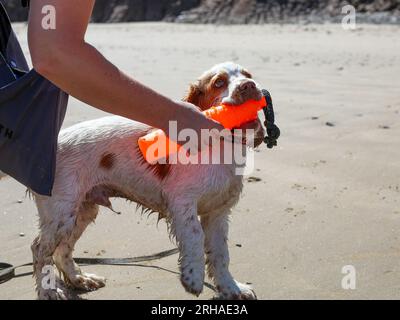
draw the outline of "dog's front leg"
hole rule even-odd
[[[203,290],[205,271],[204,242],[204,234],[201,225],[197,216],[197,206],[194,202],[189,203],[185,201],[180,201],[175,199],[174,204],[170,207],[171,217],[171,232],[176,238],[178,246],[180,250],[180,256],[181,282],[187,292],[199,296]]]
[[[218,298],[230,300],[251,300],[256,299],[255,292],[248,286],[235,281],[229,270],[229,261],[230,263],[228,244],[229,216],[229,211],[226,213],[206,216],[201,219],[203,228],[205,233],[205,249],[207,257],[208,276],[213,279],[218,291]]]

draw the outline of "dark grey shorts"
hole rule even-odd
[[[12,29],[10,21],[2,4],[0,2],[0,170],[6,173],[38,194],[50,196],[52,191],[56,167],[57,139],[65,115],[68,99],[68,95],[39,74],[34,70],[30,71],[18,41]]]

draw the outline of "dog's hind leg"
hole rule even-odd
[[[40,223],[40,234],[34,241],[31,247],[33,255],[34,277],[36,281],[36,289],[40,300],[55,300],[66,299],[63,291],[61,287],[57,287],[57,283],[55,273],[55,269],[53,266],[53,255],[58,245],[64,237],[70,237],[75,226],[76,215],[73,210],[73,206],[65,203],[55,203],[51,198],[36,196],[35,197],[39,213]]]
[[[105,278],[100,277],[93,274],[89,274],[83,273],[79,267],[74,261],[72,255],[75,245],[89,224],[93,222],[96,219],[99,209],[98,205],[90,203],[83,203],[77,215],[76,224],[70,236],[62,239],[53,256],[55,264],[62,274],[65,282],[71,287],[75,289],[87,291],[93,291],[105,286]]]
[[[205,235],[205,248],[207,259],[208,276],[213,279],[219,295],[218,298],[230,300],[252,300],[257,298],[251,287],[240,283],[234,280],[229,270],[229,262],[230,262],[228,246],[229,214],[229,209],[227,213],[209,215],[201,218],[201,220]]]

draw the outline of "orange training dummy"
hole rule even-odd
[[[265,96],[259,101],[252,100],[240,105],[233,105],[223,104],[219,106],[213,107],[203,112],[208,117],[218,122],[227,129],[232,129],[240,126],[243,124],[257,119],[258,112],[268,105]],[[162,130],[157,130],[139,139],[138,144],[143,155],[147,162],[151,164],[156,164],[159,160],[168,158],[169,155],[179,152],[180,147],[177,143],[169,139]]]

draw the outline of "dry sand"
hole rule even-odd
[[[138,79],[172,97],[181,98],[189,82],[213,64],[228,60],[237,61],[253,72],[256,79],[271,91],[275,102],[278,122],[283,132],[279,148],[271,152],[264,146],[256,156],[256,171],[253,175],[262,181],[246,183],[243,198],[234,211],[230,232],[231,270],[238,280],[252,283],[260,299],[399,299],[400,295],[400,57],[399,27],[365,25],[354,31],[344,31],[340,25],[308,26],[285,25],[215,27],[158,23],[147,24],[91,25],[88,39],[111,60]],[[165,224],[156,225],[155,217],[140,216],[133,205],[115,200],[115,208],[124,214],[119,216],[103,209],[95,225],[91,226],[78,244],[75,256],[90,257],[123,257],[150,254],[173,247],[168,238]],[[108,277],[107,288],[82,296],[89,299],[192,299],[180,286],[177,275],[177,256],[144,265],[160,266],[163,270],[146,267],[87,267],[83,269]],[[0,181],[0,260],[18,264],[31,261],[29,245],[37,233],[35,205],[25,195],[25,189],[12,179]],[[34,299],[33,280],[30,276],[22,276],[0,286],[0,299]],[[64,126],[104,115],[98,111],[72,99]],[[343,265],[353,265],[357,272],[357,289],[348,291],[341,288]],[[25,38],[26,28],[21,24],[15,26],[21,38]],[[212,291],[206,288],[201,298],[212,298]],[[29,272],[29,268],[19,270],[19,273]]]

